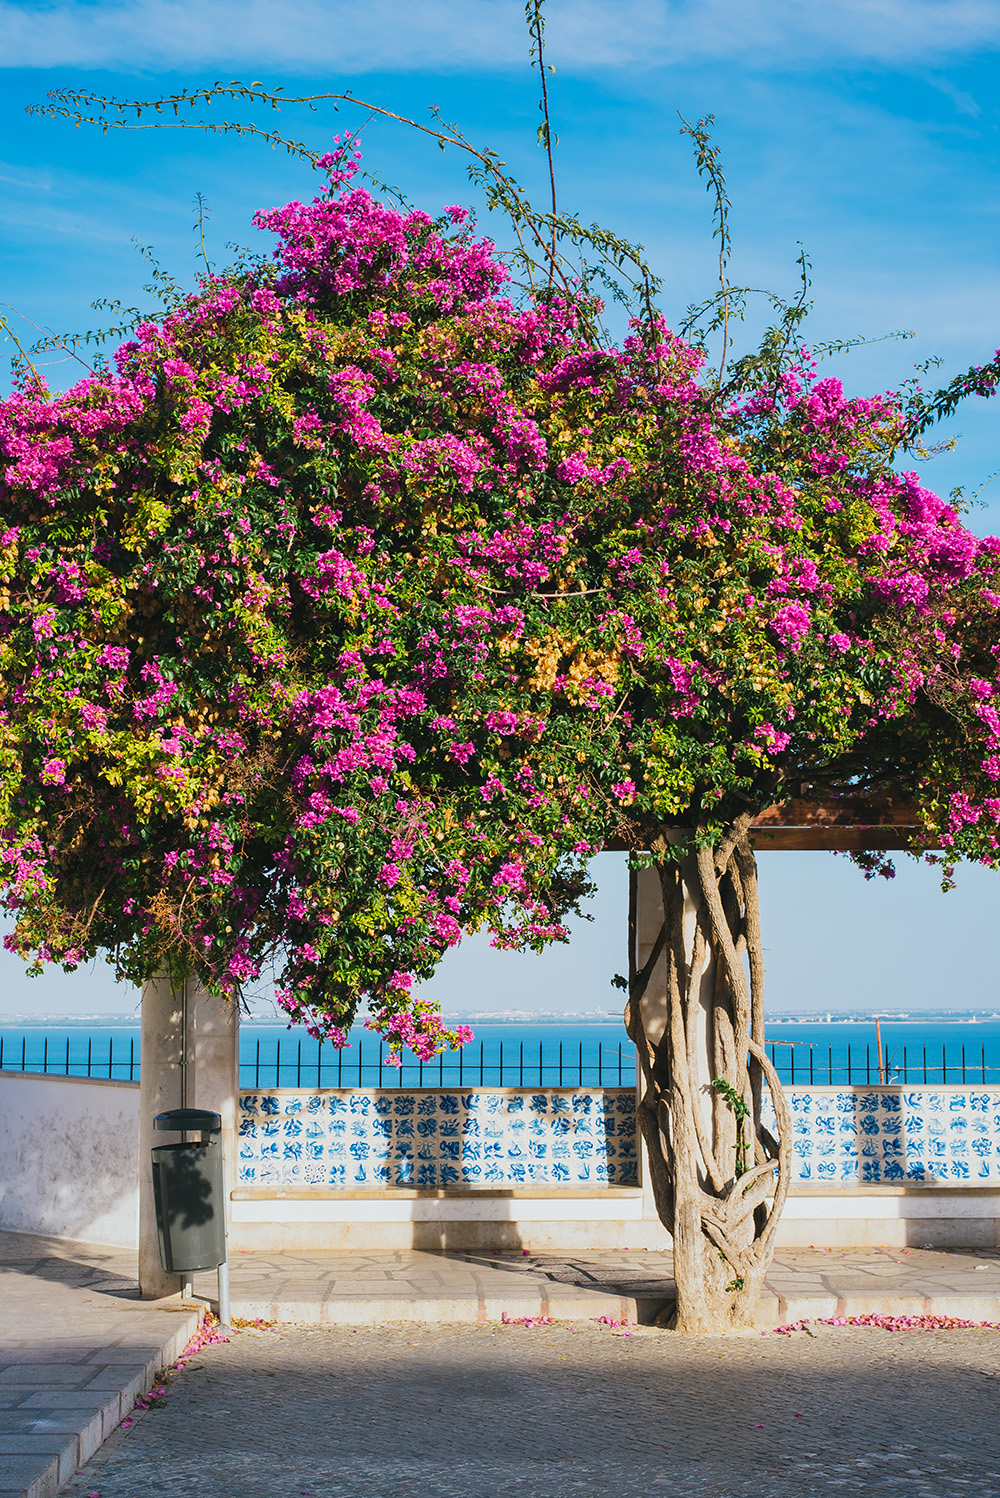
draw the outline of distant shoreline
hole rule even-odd
[[[877,1019],[887,1024],[929,1025],[986,1023],[1000,1021],[1000,1011],[981,1009],[888,1010],[823,1011],[805,1014],[771,1013],[766,1016],[768,1025],[874,1024]],[[464,1023],[497,1026],[587,1025],[621,1027],[621,1014],[611,1011],[552,1011],[539,1013],[503,1011],[499,1012],[474,1012],[445,1017],[447,1024]],[[139,1013],[134,1010],[126,1013],[104,1013],[84,1015],[0,1015],[0,1028],[33,1029],[82,1029],[139,1028]],[[285,1026],[280,1016],[256,1015],[242,1021],[244,1028]]]

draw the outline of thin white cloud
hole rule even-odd
[[[969,93],[955,87],[949,79],[935,75],[928,75],[927,82],[935,89],[951,100],[958,114],[967,116],[971,118],[980,118],[983,111],[976,99]]]
[[[506,69],[526,63],[522,0],[370,0],[363,6],[344,0],[169,0],[57,0],[44,6],[0,0],[0,58],[4,67],[118,67],[156,69],[203,66],[329,70],[333,78],[376,70]],[[1000,46],[1000,9],[995,0],[616,0],[550,0],[548,42],[551,59],[560,67],[581,71],[734,60],[746,67],[796,67],[835,62],[940,65],[942,59]]]
[[[0,182],[16,189],[33,192],[47,192],[51,190],[51,175],[48,171],[42,172],[33,171],[16,164],[0,159]]]
[[[74,242],[90,241],[96,244],[121,244],[129,239],[120,228],[108,224],[96,215],[83,212],[64,211],[45,205],[20,204],[16,202],[0,205],[0,227],[17,233],[20,242],[31,242],[58,236]]]
[[[741,59],[752,65],[794,65],[830,61],[874,62],[889,65],[951,56],[1000,45],[1000,12],[993,0],[699,0],[658,6],[665,30],[660,43],[664,60]]]
[[[123,3],[83,3],[65,0],[41,8],[0,1],[0,54],[6,66],[127,66],[164,69],[187,65],[238,64],[329,68],[342,75],[387,68],[410,70],[467,65],[473,61],[504,64],[517,61],[524,53],[517,18],[507,0],[455,0],[424,0],[416,5],[394,0],[372,0],[363,8],[335,0],[209,0],[195,6],[188,0],[127,0]]]

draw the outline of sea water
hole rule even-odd
[[[803,1085],[848,1082],[856,1084],[887,1082],[1000,1084],[1000,1019],[907,1019],[881,1020],[878,1031],[874,1019],[811,1023],[806,1021],[772,1022],[766,1026],[766,1044],[783,1082]],[[879,1037],[881,1041],[882,1071],[879,1067]]]
[[[389,1047],[361,1025],[349,1033],[350,1046],[338,1051],[328,1043],[319,1046],[302,1028],[246,1022],[240,1028],[240,1080],[243,1087],[331,1087],[504,1085],[514,1087],[574,1085],[593,1086],[631,1086],[635,1076],[635,1052],[621,1025],[610,1023],[535,1024],[474,1024],[475,1040],[459,1052],[447,1051],[433,1061],[422,1063],[412,1053],[404,1051],[401,1068],[388,1065]],[[107,1024],[98,1027],[0,1025],[0,1066],[5,1069],[131,1080],[139,1078],[140,1034],[138,1026]]]
[[[311,1040],[302,1029],[247,1021],[240,1028],[241,1085],[245,1087],[472,1086],[630,1086],[635,1078],[635,1052],[619,1022],[574,1022],[472,1022],[476,1039],[459,1053],[449,1052],[427,1064],[405,1052],[401,1069],[385,1065],[389,1049],[360,1025],[351,1030],[349,1047],[340,1052]],[[770,1022],[765,1043],[782,1081],[802,1085],[900,1083],[982,1083],[1000,1086],[1000,1018],[975,1021],[939,1017],[881,1021],[881,1072],[874,1020]],[[3,1068],[130,1080],[139,1078],[140,1040],[137,1024],[0,1025],[0,1064]]]

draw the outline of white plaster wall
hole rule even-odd
[[[234,1191],[229,1245],[232,1252],[358,1251],[428,1249],[519,1249],[561,1253],[670,1248],[670,1237],[637,1189],[582,1196],[554,1189],[550,1192],[492,1194],[485,1190],[449,1195],[391,1190],[370,1193]],[[789,1196],[777,1234],[777,1247],[868,1248],[882,1246],[987,1250],[997,1247],[1000,1198],[991,1192],[861,1188],[828,1195],[808,1190]]]
[[[876,1246],[982,1250],[1000,1247],[1000,1193],[966,1188],[937,1188],[925,1185],[910,1188],[861,1186],[827,1192],[821,1188],[791,1187],[774,1240],[779,1248],[803,1247],[848,1248]]]
[[[139,1083],[47,1076],[30,1073],[0,1072],[0,1229],[132,1248],[138,1245],[138,1157]]]

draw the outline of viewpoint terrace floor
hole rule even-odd
[[[154,1303],[137,1299],[134,1252],[0,1231],[0,1498],[48,1498],[73,1476],[192,1336],[204,1307],[175,1297]],[[313,1325],[370,1326],[395,1323],[489,1322],[508,1317],[549,1315],[561,1321],[608,1316],[649,1323],[670,1304],[673,1294],[670,1254],[627,1250],[618,1254],[544,1255],[409,1252],[360,1254],[316,1253],[237,1254],[231,1266],[233,1315]],[[864,1251],[782,1250],[776,1257],[760,1309],[760,1326],[832,1315],[931,1313],[1000,1323],[1000,1253],[878,1248]],[[214,1295],[214,1275],[198,1276],[195,1289],[207,1300]]]

